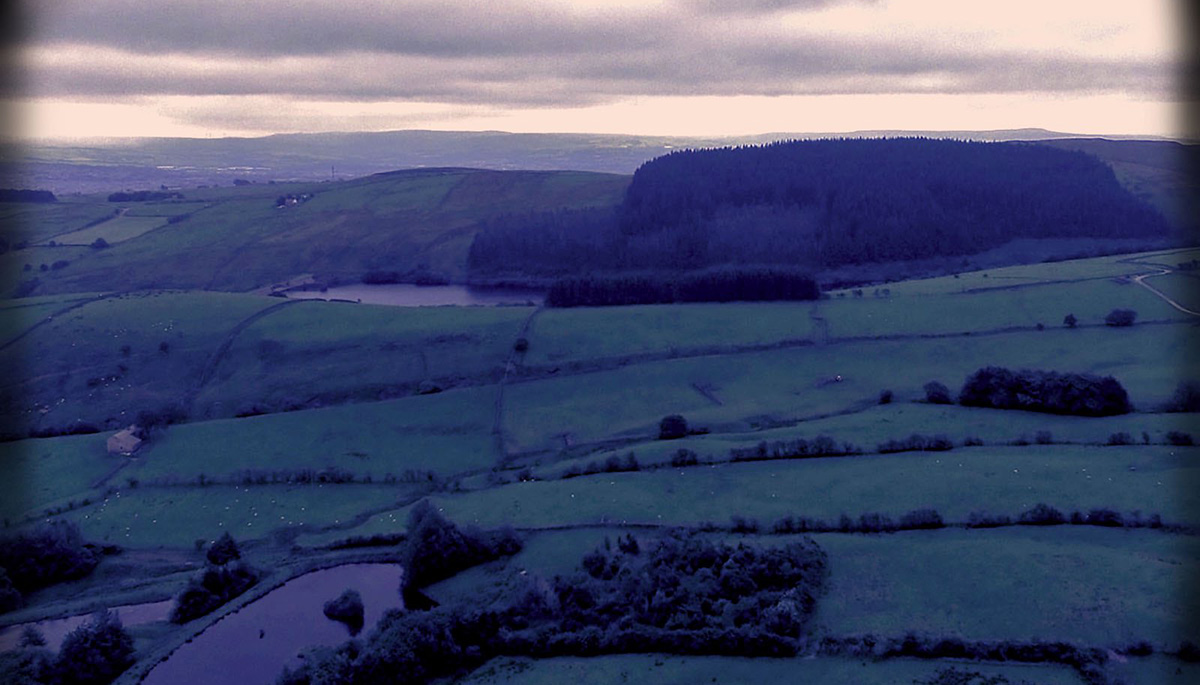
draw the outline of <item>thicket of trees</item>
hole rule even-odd
[[[449,577],[469,567],[520,551],[523,543],[511,529],[495,531],[463,530],[447,519],[427,500],[422,500],[410,510],[407,526],[408,533],[401,553],[404,572],[402,589],[406,591],[419,588]]]
[[[50,585],[87,576],[98,565],[102,552],[97,547],[85,542],[77,526],[68,521],[56,521],[35,530],[0,539],[0,613],[21,607],[23,595]]]
[[[965,406],[973,406],[1087,416],[1107,416],[1127,413],[1132,410],[1127,393],[1118,381],[1109,376],[1101,377],[1093,375],[1034,370],[1013,371],[1002,367],[984,367],[968,377],[959,395],[959,403]]]
[[[169,619],[174,623],[182,624],[211,612],[245,592],[257,582],[260,575],[258,570],[241,560],[240,551],[232,537],[226,531],[206,552],[206,566],[177,597]]]
[[[465,671],[496,655],[556,656],[638,652],[780,656],[795,654],[827,573],[826,554],[810,539],[771,549],[721,543],[679,532],[647,550],[630,534],[583,557],[577,573],[552,580],[530,579],[525,593],[501,610],[461,606],[414,612],[388,612],[368,642],[350,642],[333,651],[312,653],[300,670],[287,672],[276,682],[291,685],[321,682],[356,683],[419,683]]]
[[[790,141],[761,146],[673,152],[644,164],[636,173],[619,207],[504,216],[484,223],[470,250],[469,267],[473,276],[521,275],[543,277],[593,271],[652,270],[689,270],[724,264],[821,267],[979,253],[1018,238],[1138,238],[1167,236],[1170,226],[1158,212],[1121,187],[1109,166],[1085,153],[1020,142],[990,143],[915,138]]]
[[[35,643],[15,652],[0,655],[0,681],[10,685],[106,685],[114,680],[135,662],[133,640],[123,627],[117,615],[110,611],[100,611],[65,637],[57,655]]]

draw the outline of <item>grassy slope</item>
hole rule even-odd
[[[1124,385],[1136,407],[1153,411],[1171,398],[1188,351],[1200,343],[1197,330],[1188,326],[1137,326],[1127,329],[1059,329],[937,339],[867,341],[824,346],[809,346],[733,355],[707,356],[627,366],[619,369],[520,383],[507,390],[505,425],[513,451],[559,449],[563,444],[561,434],[568,433],[575,444],[613,437],[646,439],[656,434],[658,421],[669,413],[682,413],[694,425],[707,426],[715,431],[741,431],[873,404],[883,389],[893,389],[897,401],[923,398],[922,385],[936,379],[956,389],[972,371],[991,365],[1113,375]],[[697,391],[694,385],[705,386],[721,405]],[[822,384],[837,374],[842,382]],[[1162,360],[1166,363],[1146,364],[1144,359]],[[531,349],[539,343],[536,336],[531,341]]]
[[[198,386],[206,366],[241,321],[288,300],[239,294],[159,292],[135,293],[88,303],[35,328],[36,323],[84,299],[56,297],[14,301],[4,312],[11,327],[6,339],[31,330],[19,343],[0,350],[5,414],[29,427],[64,427],[77,420],[115,427],[134,418],[139,411],[181,401]],[[444,388],[463,383],[476,384],[498,378],[513,341],[530,312],[528,308],[432,308],[424,310],[298,301],[255,321],[237,335],[195,401],[193,417],[227,417],[258,406],[273,410],[318,398],[376,398],[412,395],[422,380],[437,379]]]
[[[886,685],[929,681],[949,665],[909,660],[892,660],[885,662],[837,658],[801,659],[757,659],[726,657],[690,657],[632,654],[589,658],[566,657],[542,660],[497,659],[484,665],[462,681],[463,685],[546,685],[569,682],[579,685],[595,685],[630,682],[669,685],[690,685],[695,683],[742,684],[771,682],[792,683],[820,683],[830,685]],[[1015,685],[1023,682],[1056,685],[1081,682],[1067,667],[1006,665],[968,666],[959,665],[960,670],[982,673],[986,677],[1002,676]]]
[[[356,279],[368,270],[385,269],[403,272],[422,266],[460,281],[465,275],[466,255],[477,221],[504,212],[615,204],[629,179],[623,176],[578,172],[495,172],[462,170],[458,171],[418,171],[374,176],[331,184],[287,184],[189,190],[185,193],[192,215],[185,220],[160,227],[100,251],[80,254],[68,269],[44,275],[38,293],[117,288],[201,288],[242,291],[264,286],[309,272],[325,278]],[[41,238],[80,228],[87,222],[56,216],[49,227],[34,230]],[[159,215],[161,203],[118,203],[131,209],[129,221],[144,221],[139,217]],[[310,201],[284,209],[275,209],[275,198],[283,193],[316,193]]]

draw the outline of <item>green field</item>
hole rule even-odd
[[[1123,645],[1146,639],[1164,649],[1176,648],[1183,625],[1200,609],[1196,596],[1184,591],[1200,558],[1200,543],[1153,531],[1109,530],[1077,526],[1052,530],[1024,527],[987,530],[900,533],[875,537],[852,535],[819,535],[815,537],[830,555],[830,585],[814,620],[834,634],[874,633],[889,636],[909,630],[938,635],[954,635],[969,640],[1064,640],[1100,645]],[[969,607],[989,607],[977,612]]]
[[[741,431],[857,408],[874,403],[884,389],[892,390],[897,403],[924,398],[923,384],[936,379],[956,389],[971,372],[990,365],[1112,375],[1122,383],[1136,407],[1154,412],[1171,398],[1179,378],[1179,368],[1188,362],[1188,350],[1200,345],[1197,328],[1182,325],[1126,328],[1062,329],[947,338],[865,341],[823,346],[804,346],[750,353],[702,356],[628,365],[618,369],[515,384],[506,393],[505,424],[510,451],[550,450],[564,447],[563,433],[573,445],[614,437],[645,439],[655,435],[659,419],[668,414],[681,413],[694,425],[710,427],[714,432]],[[1145,359],[1165,360],[1157,364],[1144,364]],[[704,388],[719,404],[696,388]],[[825,383],[836,375],[841,382]],[[530,349],[539,343],[535,333]]]
[[[1123,512],[1160,513],[1165,521],[1199,524],[1196,494],[1179,486],[1200,476],[1197,448],[1032,446],[1023,448],[971,448],[942,453],[910,453],[739,463],[626,473],[599,474],[567,480],[519,483],[462,494],[437,495],[433,498],[454,519],[486,527],[510,523],[521,526],[542,527],[566,524],[642,523],[672,525],[694,525],[709,521],[727,525],[732,514],[756,518],[767,527],[783,516],[796,515],[836,522],[841,514],[885,513],[896,519],[909,510],[933,506],[948,521],[965,521],[975,509],[1014,517],[1042,501],[1065,511],[1107,507]]]
[[[231,346],[211,381],[198,398],[197,412],[209,416],[229,416],[257,402],[268,408],[319,396],[370,398],[412,394],[423,380],[437,380],[440,387],[498,381],[519,329],[532,310],[522,307],[443,307],[422,309],[309,301],[286,307],[244,329]]]
[[[59,518],[77,522],[88,539],[124,547],[91,578],[44,592],[20,616],[45,616],[111,597],[159,597],[176,591],[203,557],[195,545],[229,531],[274,568],[335,558],[325,546],[351,537],[403,534],[409,510],[423,496],[459,525],[516,526],[526,541],[521,553],[465,571],[426,589],[439,603],[502,608],[534,576],[570,575],[586,552],[630,531],[648,544],[671,526],[704,527],[712,537],[755,545],[782,545],[794,538],[771,531],[784,516],[837,521],[874,512],[896,519],[917,508],[934,507],[950,527],[888,534],[824,533],[813,536],[828,555],[829,577],[807,632],[811,646],[825,637],[922,635],[983,641],[1059,640],[1113,649],[1148,640],[1160,654],[1109,660],[1108,672],[1139,683],[1139,666],[1168,683],[1195,672],[1164,652],[1199,636],[1182,623],[1200,609],[1184,584],[1200,565],[1194,526],[1200,526],[1200,448],[1169,444],[1172,431],[1200,437],[1193,415],[1163,412],[1181,378],[1200,377],[1189,352],[1200,344],[1194,319],[1135,283],[1116,280],[1192,258],[1188,251],[1023,266],[907,283],[806,303],[732,303],[560,310],[523,307],[392,307],[290,300],[234,293],[149,291],[95,299],[104,293],[70,294],[135,252],[155,264],[134,274],[211,271],[213,288],[259,285],[300,273],[296,242],[310,246],[310,264],[351,258],[330,253],[319,217],[356,215],[363,225],[337,224],[369,251],[386,253],[369,233],[404,214],[406,235],[445,247],[470,236],[453,231],[500,207],[473,199],[490,182],[500,194],[542,193],[564,204],[597,181],[591,176],[504,177],[430,173],[377,177],[326,192],[320,185],[197,189],[189,218],[80,258],[77,281],[70,266],[53,271],[48,296],[0,302],[16,342],[0,350],[7,412],[35,430],[93,421],[101,433],[14,441],[0,446],[0,480],[21,485],[0,509],[11,528]],[[811,656],[777,661],[633,654],[590,659],[492,660],[461,683],[604,682],[915,682],[953,665],[1018,682],[1082,682],[1065,666]],[[970,373],[987,365],[1112,375],[1125,387],[1136,410],[1128,415],[1092,418],[928,404],[922,386],[936,379],[956,393]],[[1127,517],[1161,515],[1165,529],[1084,526],[963,528],[974,512],[1016,517],[1040,502],[1069,513],[1107,507]],[[729,463],[731,449],[824,435],[866,451],[854,456]],[[105,439],[142,410],[184,404],[184,421],[157,430],[133,458],[106,455]],[[878,444],[916,434],[950,437],[950,451],[877,454]],[[634,453],[642,470],[561,478],[568,469]],[[189,638],[191,628],[159,627],[138,635],[148,653]],[[659,421],[674,412],[705,433],[658,441]],[[215,249],[205,231],[230,239],[236,215],[246,262]],[[304,189],[318,192],[309,202],[276,211],[266,195]],[[1112,308],[1135,308],[1139,322],[1128,329],[1102,325]],[[329,468],[352,482],[299,485],[294,479]],[[185,206],[147,204],[126,215],[160,220]],[[698,453],[700,465],[671,468],[669,459],[682,447]],[[276,249],[296,259],[271,272],[262,256]],[[160,250],[168,244],[197,250],[187,265]],[[1182,272],[1148,280],[1182,294]],[[758,533],[729,533],[734,516],[759,525]],[[1077,329],[1062,326],[1066,312],[1080,319]],[[522,335],[530,342],[527,354],[513,351]],[[1105,445],[1123,432],[1133,444]],[[380,547],[370,553],[399,555],[399,547]]]
[[[148,232],[166,225],[166,218],[159,216],[149,216],[124,214],[94,226],[54,237],[55,242],[62,245],[90,245],[98,239],[103,239],[110,245],[135,238]]]
[[[10,208],[10,214],[29,215],[29,241],[38,242],[61,236],[74,242],[104,237],[112,247],[79,254],[67,268],[40,275],[34,293],[107,290],[116,282],[133,289],[172,288],[248,291],[304,274],[317,274],[321,279],[357,280],[367,271],[383,269],[405,272],[423,269],[460,281],[465,280],[467,251],[481,220],[519,208],[529,211],[616,205],[628,182],[628,176],[581,172],[497,172],[477,170],[421,170],[377,175],[332,184],[308,183],[186,189],[184,202],[106,203],[98,196],[36,208]],[[309,201],[277,210],[276,197],[286,194],[313,193]],[[118,208],[129,208],[124,216],[83,230],[86,224]],[[162,218],[180,211],[191,215],[171,225]],[[18,265],[31,261],[21,249],[9,258]]]
[[[67,519],[76,522],[87,539],[143,548],[192,548],[196,540],[211,541],[227,530],[241,540],[258,540],[283,529],[301,526],[309,528],[345,524],[364,511],[393,505],[398,499],[412,496],[412,488],[398,485],[369,485],[339,486],[315,484],[244,487],[231,486],[127,488],[116,494],[101,498],[96,504],[62,515]]]
[[[580,685],[596,685],[625,682],[671,684],[715,683],[729,685],[771,682],[790,683],[819,683],[833,685],[879,685],[928,681],[950,665],[910,660],[891,660],[884,662],[843,658],[794,659],[755,659],[728,657],[690,657],[633,654],[588,658],[565,657],[541,660],[499,658],[481,667],[461,682],[465,685],[548,685],[568,682]],[[1076,684],[1082,681],[1067,667],[1042,666],[954,664],[962,670],[981,673],[987,677],[1003,676],[1012,683],[1033,682],[1047,685]]]

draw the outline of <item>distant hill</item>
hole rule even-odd
[[[482,220],[518,209],[545,210],[610,206],[619,202],[629,179],[625,176],[584,172],[515,171],[507,172],[471,169],[423,169],[377,175],[338,183],[260,184],[184,190],[181,198],[143,202],[110,202],[105,195],[63,199],[53,205],[30,206],[16,217],[16,233],[8,235],[9,244],[22,246],[0,256],[0,273],[18,279],[21,294],[164,288],[248,291],[291,280],[356,281],[372,271],[394,272],[403,280],[465,280],[467,250]],[[107,247],[87,247],[102,237]]]
[[[1078,137],[1073,134],[1034,129],[983,131],[933,131],[781,132],[747,136],[703,137],[440,131],[405,130],[384,132],[284,134],[255,138],[194,139],[190,138],[118,139],[85,143],[47,143],[23,146],[0,146],[0,186],[46,188],[58,193],[110,191],[147,188],[229,184],[235,179],[316,181],[346,179],[399,168],[452,166],[505,170],[575,170],[630,174],[648,160],[679,149],[756,144],[808,138],[917,136],[971,140],[1042,140]]]

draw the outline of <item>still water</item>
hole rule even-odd
[[[0,629],[0,652],[12,650],[18,648],[22,632],[28,626],[32,626],[40,632],[46,641],[46,649],[57,651],[66,635],[91,619],[91,614],[82,614],[68,617],[14,625]],[[168,620],[173,603],[173,599],[157,602],[113,607],[113,611],[118,615],[122,623],[126,627],[148,623]]]
[[[410,284],[352,284],[332,287],[323,292],[298,290],[286,292],[288,299],[333,299],[354,301],[364,303],[408,307],[453,305],[464,306],[481,306],[543,304],[544,292],[535,290],[498,288],[473,288],[462,285],[421,286]]]
[[[312,646],[334,646],[350,638],[349,630],[344,624],[325,618],[322,605],[348,589],[358,590],[364,603],[364,636],[372,628],[386,609],[402,607],[399,589],[402,568],[396,564],[371,563],[347,565],[316,571],[297,577],[214,624],[150,671],[143,681],[144,685],[176,685],[180,683],[202,682],[213,685],[270,685],[286,665],[294,667],[302,663],[297,654],[305,648]]]

